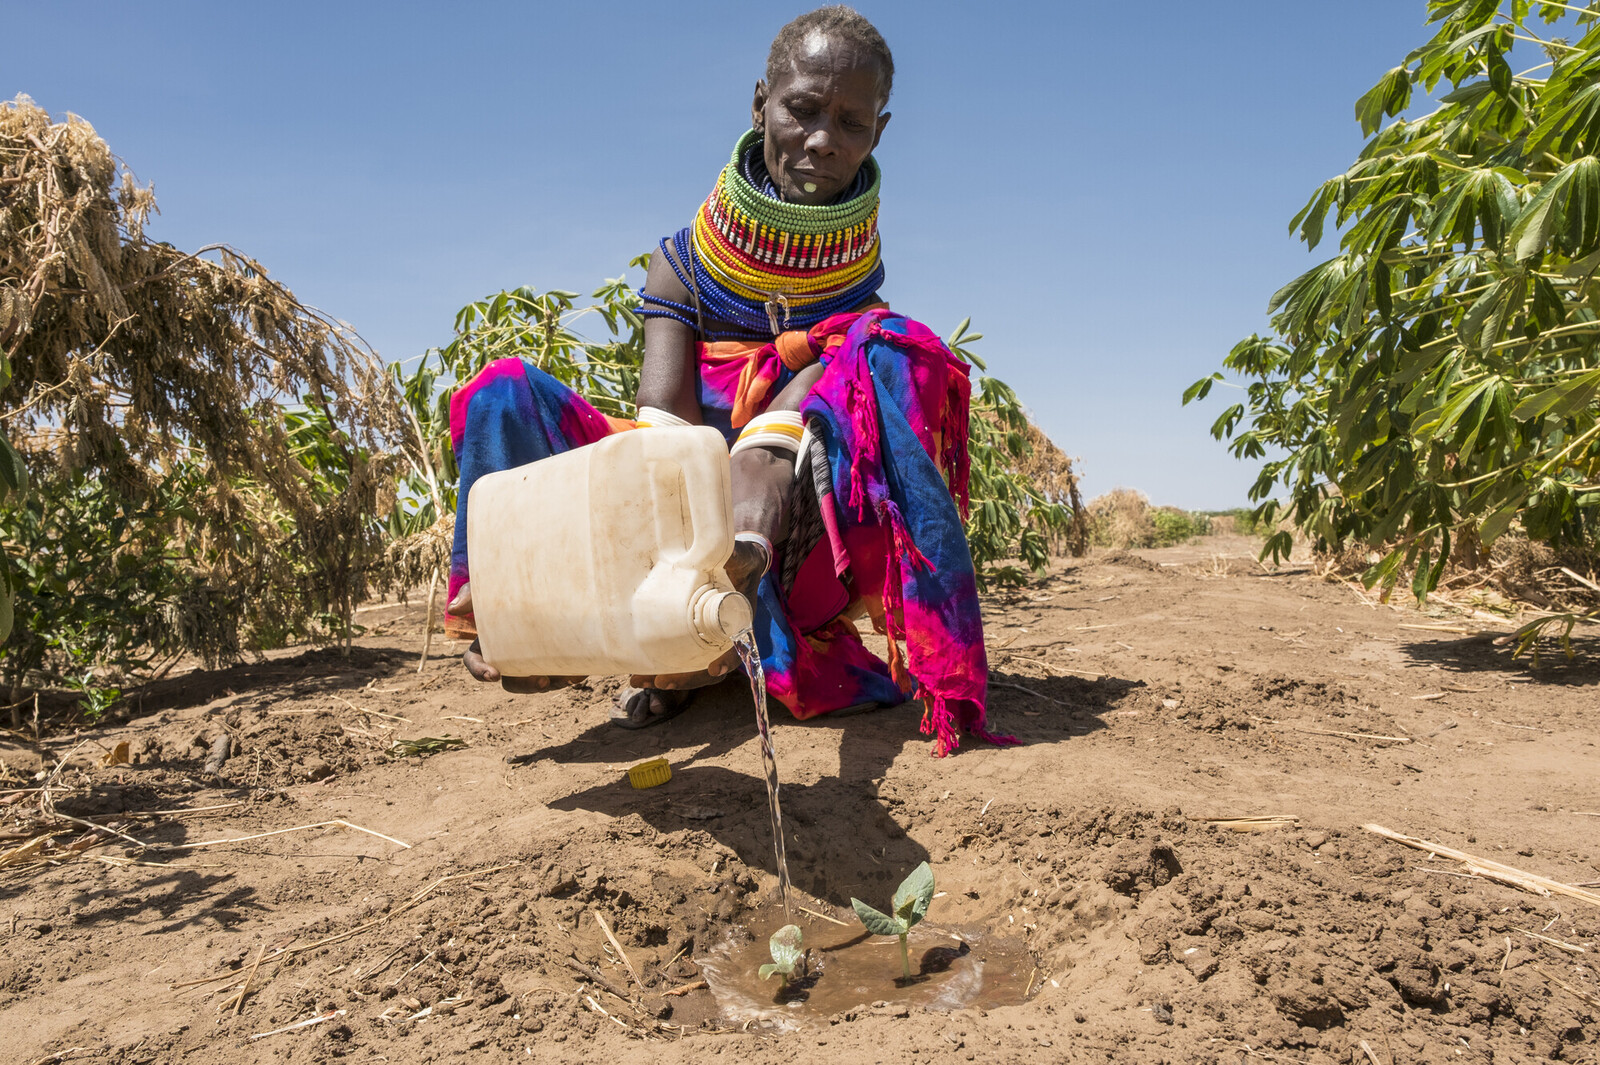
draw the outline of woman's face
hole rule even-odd
[[[849,42],[814,33],[803,41],[788,71],[774,79],[773,83],[757,82],[752,111],[753,127],[764,132],[766,167],[783,201],[809,205],[827,204],[846,189],[877,144],[891,114],[881,113],[882,91],[879,65],[870,53]]]

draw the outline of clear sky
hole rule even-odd
[[[158,196],[155,236],[185,248],[226,241],[260,260],[303,299],[354,325],[388,360],[405,359],[449,340],[455,309],[492,291],[524,284],[588,291],[691,217],[749,118],[749,100],[773,33],[809,3],[688,1],[591,3],[46,3],[0,0],[8,47],[0,64],[0,99],[25,93],[54,114],[82,114]],[[945,334],[971,314],[992,373],[1011,382],[1047,433],[1079,461],[1087,495],[1134,486],[1157,502],[1205,509],[1242,505],[1254,473],[1207,434],[1229,393],[1183,409],[1180,393],[1249,332],[1265,330],[1269,294],[1317,260],[1289,238],[1286,224],[1321,180],[1345,169],[1362,144],[1353,101],[1427,35],[1423,0],[1154,0],[1144,3],[861,0],[896,54],[893,117],[877,154],[885,173],[882,221],[890,303]]]

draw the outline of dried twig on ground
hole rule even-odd
[[[246,997],[252,989],[251,985],[265,953],[267,944],[263,942],[260,947],[252,965],[245,978],[243,985],[234,997],[224,1002],[220,1008],[226,1010],[231,1003],[233,1015],[240,1015]]]
[[[1569,943],[1523,929],[1516,930],[1524,935],[1570,953],[1588,953],[1587,948],[1574,944]]]
[[[1412,738],[1322,729],[1306,726],[1295,726],[1295,731],[1311,734],[1331,736],[1355,740],[1369,740],[1400,743],[1412,743]]]
[[[1533,968],[1559,987],[1593,1007],[1600,1008],[1600,998],[1575,987],[1567,983],[1536,964]]]
[[[1260,832],[1286,827],[1298,827],[1299,817],[1292,815],[1264,815],[1260,816],[1228,817],[1203,817],[1193,819],[1237,832]]]
[[[797,905],[796,908],[802,912],[815,917],[825,920],[842,927],[850,927],[849,923],[810,909],[806,907]]]
[[[1366,830],[1408,847],[1460,862],[1472,874],[1543,896],[1562,895],[1600,907],[1600,894],[1439,844],[1398,833],[1376,824],[1368,824],[1361,826]]]
[[[621,945],[612,932],[608,924],[598,911],[593,911],[594,918],[604,934],[607,940],[616,952],[619,958],[636,985],[643,991],[645,986]]]
[[[266,1032],[253,1034],[248,1038],[253,1041],[262,1038],[310,1026],[345,1015],[348,1012],[344,1009],[337,1009],[308,1019]]]
[[[990,680],[989,684],[990,688],[997,687],[1014,689],[1055,704],[1063,706],[1070,706],[1070,704],[1043,694],[1025,686],[1008,682]]]
[[[683,985],[662,992],[663,996],[681,996],[696,990],[707,989],[709,984],[703,979]]]
[[[178,844],[166,845],[150,848],[156,850],[182,850],[244,842],[299,831],[320,828],[340,826],[371,835],[406,849],[411,849],[411,845],[395,838],[341,819],[326,821],[237,837]]]

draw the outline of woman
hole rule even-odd
[[[894,60],[878,30],[850,8],[832,5],[801,16],[780,30],[754,94],[751,125],[691,226],[662,241],[649,266],[644,292],[645,352],[637,400],[639,425],[710,424],[729,439],[737,539],[727,574],[755,606],[757,638],[771,694],[799,718],[896,705],[916,696],[926,704],[922,725],[943,755],[957,746],[962,729],[1004,743],[983,729],[987,670],[974,572],[954,499],[966,502],[968,371],[925,326],[891,313],[876,293],[883,278],[876,224],[879,170],[871,155],[888,123]],[[466,500],[475,477],[598,440],[620,427],[540,370],[509,358],[492,364],[453,396],[451,421],[461,478],[449,611],[458,618],[471,613],[466,554]],[[647,727],[683,712],[697,689],[719,680],[738,664],[731,654],[701,673],[632,678],[612,717],[623,728]],[[471,675],[516,691],[546,690],[575,678],[503,678],[483,660],[475,643],[464,658]],[[853,621],[864,613],[890,638],[886,664],[863,647]]]

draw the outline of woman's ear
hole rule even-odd
[[[888,112],[883,112],[878,117],[876,123],[876,129],[872,146],[874,150],[877,148],[883,132],[891,118],[892,114]]]
[[[751,127],[756,130],[764,132],[765,122],[764,112],[769,96],[768,86],[764,80],[758,80],[754,90],[751,115]]]

